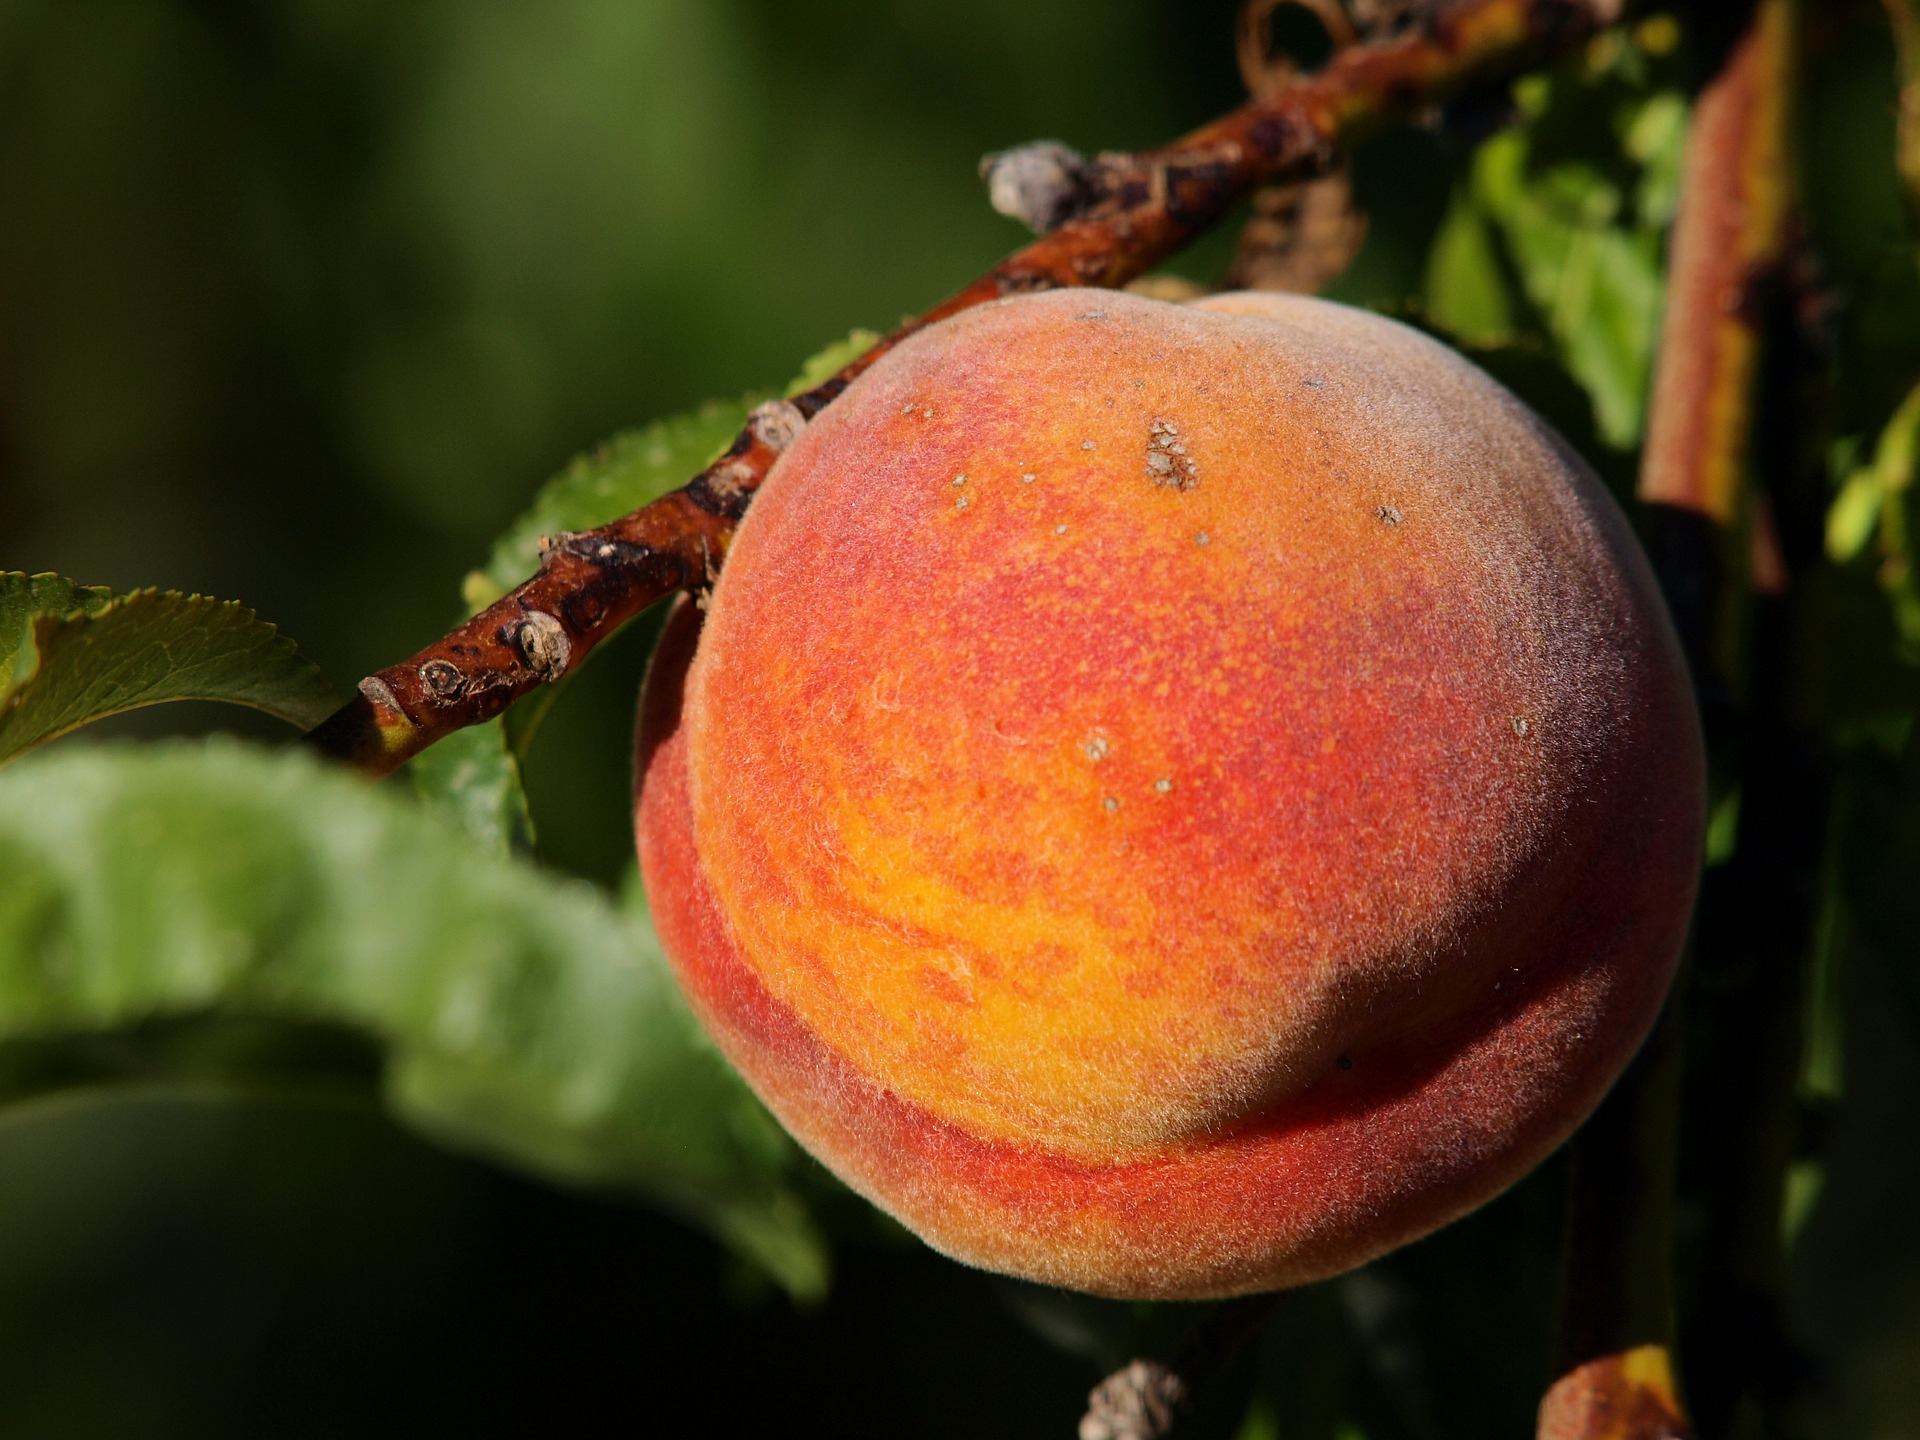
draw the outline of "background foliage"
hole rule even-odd
[[[158,687],[310,720],[322,683],[252,616],[144,588],[235,597],[289,632],[340,690],[524,575],[538,534],[607,518],[682,478],[736,426],[743,394],[775,392],[822,343],[927,306],[1019,241],[979,196],[978,154],[1040,134],[1094,149],[1153,144],[1237,101],[1229,1],[559,0],[464,6],[449,0],[3,0],[0,37],[0,569],[61,572],[106,591],[0,590],[0,752]],[[835,1187],[772,1126],[692,1028],[659,967],[631,870],[626,777],[632,702],[652,626],[643,620],[565,686],[553,706],[449,741],[382,791],[234,740],[128,744],[219,729],[257,743],[287,733],[269,717],[188,702],[111,718],[0,771],[0,1434],[77,1436],[319,1435],[644,1426],[678,1410],[714,1433],[1070,1435],[1087,1387],[1108,1367],[1181,1331],[1192,1310],[1098,1303],[976,1274],[938,1260]],[[1803,1135],[1782,1221],[1792,1239],[1782,1381],[1794,1435],[1920,1435],[1920,763],[1920,601],[1909,550],[1920,353],[1920,270],[1892,170],[1893,53],[1875,4],[1832,3],[1810,29],[1806,186],[1835,309],[1829,555],[1797,616],[1794,706],[1837,774],[1807,1009]],[[1541,407],[1624,494],[1640,440],[1686,116],[1687,52],[1657,23],[1515,91],[1514,121],[1476,144],[1413,126],[1372,141],[1355,168],[1369,239],[1333,292],[1449,335]],[[1563,1178],[1553,1163],[1481,1214],[1352,1276],[1301,1292],[1210,1399],[1203,1429],[1248,1440],[1525,1435],[1546,1372]],[[1713,859],[1733,858],[1740,791],[1720,784]],[[78,653],[118,657],[120,691],[72,683]],[[1175,267],[1208,280],[1224,266],[1230,232]],[[1704,1212],[1682,1189],[1682,1279]],[[1690,1014],[1712,1014],[1712,975],[1694,976]]]

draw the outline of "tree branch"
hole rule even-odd
[[[452,731],[493,718],[518,698],[562,674],[639,610],[667,594],[710,584],[753,493],[797,432],[891,346],[942,318],[1004,296],[1064,286],[1120,286],[1145,273],[1216,222],[1258,185],[1325,174],[1338,150],[1398,116],[1565,53],[1620,15],[1624,0],[1455,0],[1392,40],[1347,48],[1320,71],[1258,98],[1169,146],[1135,155],[1105,155],[1092,162],[1064,222],[925,315],[907,323],[825,383],[788,401],[763,406],[730,449],[684,488],[599,530],[555,538],[536,577],[426,650],[361,682],[359,697],[310,734],[313,746],[373,774],[385,774]]]

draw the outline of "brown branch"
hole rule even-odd
[[[1764,499],[1748,488],[1763,411],[1763,362],[1777,321],[1782,277],[1795,242],[1788,132],[1795,54],[1792,0],[1758,0],[1748,24],[1697,101],[1686,154],[1681,205],[1670,247],[1669,295],[1640,484],[1655,565],[1694,670],[1711,734],[1724,707],[1719,635],[1737,608],[1730,584],[1777,593],[1785,577]],[[1671,1240],[1683,1061],[1677,994],[1643,1051],[1569,1149],[1567,1226],[1555,1375],[1539,1409],[1538,1440],[1683,1440],[1693,1434],[1676,1379]],[[1696,965],[1712,951],[1716,940],[1704,920],[1696,940]],[[1749,838],[1774,854],[1792,852],[1779,835]],[[1749,534],[1748,565],[1736,565],[1741,521]],[[1714,1348],[1738,1347],[1733,1334],[1715,1334]]]
[[[1229,289],[1250,289],[1313,294],[1340,276],[1358,255],[1368,229],[1368,217],[1355,203],[1349,167],[1343,165],[1320,178],[1295,184],[1262,187],[1253,198],[1253,214],[1242,229],[1226,281]]]
[[[560,675],[643,607],[675,590],[709,584],[755,489],[797,431],[888,349],[931,323],[999,297],[1063,286],[1117,287],[1143,274],[1217,221],[1257,185],[1324,174],[1339,149],[1394,117],[1566,52],[1619,15],[1623,0],[1455,0],[1397,39],[1346,49],[1326,66],[1156,151],[1098,157],[1086,186],[1084,209],[934,309],[903,326],[825,383],[791,400],[763,407],[727,453],[681,490],[600,530],[555,538],[536,577],[421,653],[362,682],[359,697],[311,734],[313,746],[373,774],[385,774],[447,734],[497,715],[516,699]]]
[[[1225,287],[1314,294],[1340,275],[1357,256],[1367,232],[1367,217],[1354,202],[1350,163],[1344,162],[1314,179],[1258,187],[1252,197],[1252,212],[1236,240],[1236,252],[1225,277]],[[1273,54],[1273,17],[1278,10],[1291,6],[1311,13],[1335,54],[1357,43],[1361,34],[1341,0],[1245,0],[1236,25],[1236,56],[1243,82],[1251,96],[1267,95],[1294,81],[1301,67],[1290,54]]]

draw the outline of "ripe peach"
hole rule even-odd
[[[1304,1282],[1359,1263],[1478,1206],[1536,1164],[1588,1114],[1643,1037],[1667,987],[1694,895],[1704,802],[1700,745],[1682,662],[1644,564],[1620,516],[1582,463],[1512,396],[1450,350],[1386,319],[1309,298],[1231,294],[1186,307],[1105,292],[1063,291],[985,305],[919,334],[879,362],[809,427],[763,485],[701,622],[689,606],[669,626],[642,705],[637,839],[660,933],[694,1008],[769,1106],[834,1171],[950,1256],[1043,1281],[1120,1296],[1213,1296]]]

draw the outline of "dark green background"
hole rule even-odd
[[[457,614],[460,578],[546,475],[605,434],[704,399],[780,384],[806,354],[857,324],[884,330],[990,265],[1021,233],[986,209],[974,168],[980,153],[1038,135],[1116,149],[1165,139],[1238,100],[1229,0],[256,0],[0,0],[0,568],[59,571],[91,584],[188,588],[244,600],[287,628],[341,686],[412,651]],[[176,1086],[75,1091],[0,1116],[0,1435],[25,1437],[596,1433],[1066,1436],[1100,1371],[1181,1317],[1069,1300],[964,1271],[849,1218],[832,1299],[804,1315],[697,1234],[620,1202],[567,1195],[434,1150],[378,1117],[367,1057],[346,1045],[338,1084],[282,1099]],[[1445,1236],[1291,1301],[1258,1361],[1269,1403],[1247,1438],[1525,1435],[1547,1352],[1560,1177],[1555,1165]],[[1793,1316],[1806,1356],[1810,1435],[1920,1435],[1920,1327],[1913,1217],[1920,1212],[1920,1052],[1883,966],[1845,969],[1847,1100],[1823,1136],[1828,1185],[1795,1253]],[[627,730],[644,647],[630,636],[574,682],[534,748],[528,774],[545,862],[605,882],[626,868]],[[1878,33],[1823,54],[1814,197],[1843,297],[1864,288],[1903,226],[1887,175],[1891,63]],[[1375,141],[1358,172],[1373,234],[1340,294],[1390,304],[1411,297],[1463,155],[1420,131]],[[216,723],[267,738],[271,722],[180,706],[101,727],[142,736]],[[1912,377],[1882,362],[1853,376],[1851,428],[1872,428]],[[1224,1385],[1216,1429],[1233,1433],[1254,1360]],[[1181,264],[1209,276],[1227,253],[1217,238]],[[1866,306],[1843,323],[1870,329],[1888,310]]]

